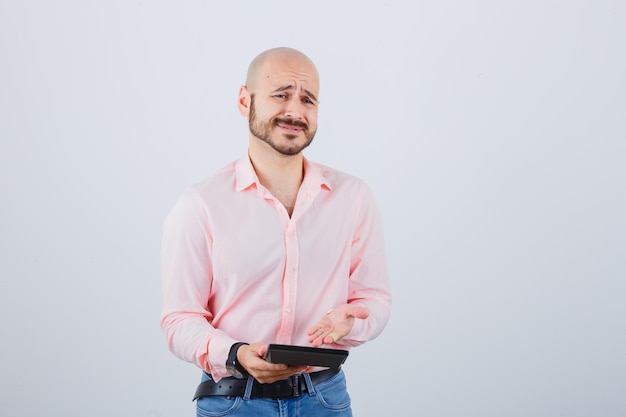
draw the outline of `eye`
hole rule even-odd
[[[273,96],[280,99],[284,99],[283,100],[288,98],[288,95],[286,94],[284,94],[280,93],[282,94],[277,94]]]
[[[307,104],[316,104],[308,97],[306,97],[302,99],[302,103],[303,102]]]

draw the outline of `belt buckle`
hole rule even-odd
[[[292,393],[293,397],[298,397],[301,395],[300,384],[300,377],[302,377],[298,374],[296,374],[292,376]]]
[[[264,398],[281,399],[285,399],[299,397],[302,391],[300,385],[300,376],[295,375],[282,380],[267,384],[259,384],[260,391],[259,396]]]

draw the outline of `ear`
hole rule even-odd
[[[241,115],[247,118],[250,112],[250,94],[246,86],[241,86],[239,90],[238,101],[238,108]]]

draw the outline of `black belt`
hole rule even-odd
[[[297,397],[303,392],[308,391],[305,379],[302,375],[294,375],[289,378],[277,381],[273,383],[263,384],[254,379],[251,392],[251,398],[265,398],[280,399]],[[238,379],[231,377],[226,377],[217,382],[210,380],[205,381],[199,384],[195,394],[193,400],[206,396],[220,396],[243,397],[247,383],[247,379]],[[338,373],[340,368],[335,369],[329,369],[322,371],[310,373],[311,380],[314,385],[321,383],[329,379]]]

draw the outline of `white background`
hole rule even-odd
[[[376,192],[384,218],[394,299],[391,323],[378,339],[353,350],[346,368],[355,416],[626,416],[626,4],[622,1],[271,1],[0,1],[0,329],[1,333],[0,416],[174,417],[195,415],[191,397],[199,378],[198,369],[171,356],[159,328],[160,292],[159,253],[161,222],[183,189],[245,154],[248,127],[236,110],[236,95],[250,60],[264,49],[282,45],[300,48],[316,62],[321,75],[320,129],[307,157],[364,178]]]

